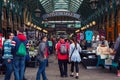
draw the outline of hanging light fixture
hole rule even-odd
[[[35,10],[35,15],[36,17],[40,17],[41,10],[39,8],[38,2],[39,3],[38,1],[37,4],[37,8]]]
[[[94,25],[96,25],[96,22],[94,21],[91,23]]]
[[[97,8],[98,0],[90,0],[90,3],[91,9],[96,9]]]
[[[35,10],[35,15],[36,17],[40,17],[41,10],[38,8]]]

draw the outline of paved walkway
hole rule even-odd
[[[115,75],[114,73],[110,73],[110,71],[109,70],[100,68],[101,69],[86,69],[81,65],[83,64],[80,64],[79,79],[78,80],[120,80],[120,78]],[[48,80],[77,80],[75,78],[72,78],[68,76],[67,78],[61,78],[59,74],[59,71],[57,61],[55,58],[56,57],[50,56],[49,63],[49,67],[47,67],[46,72],[47,72]],[[35,80],[37,71],[37,68],[27,68],[26,73],[26,78],[29,80]],[[0,75],[0,80],[4,80],[4,75]],[[11,80],[14,80],[14,77],[12,73],[12,77]],[[70,71],[70,69],[67,70]]]

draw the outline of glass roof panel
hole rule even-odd
[[[44,0],[39,0],[40,2]]]
[[[49,0],[44,0],[40,2],[42,3],[40,4],[43,4],[47,1]]]
[[[68,3],[67,3],[63,0],[59,0],[55,2],[54,10],[63,9],[68,9]]]
[[[66,10],[66,11],[77,12],[78,8],[79,8],[83,0],[39,0],[47,13],[49,13],[49,11],[55,12],[54,11],[58,11],[59,10],[60,11],[60,10]],[[48,10],[47,8],[49,8]],[[47,8],[46,7],[47,7]],[[50,10],[51,9],[51,10]]]
[[[46,1],[43,5],[44,6],[48,4],[49,2],[50,1]]]

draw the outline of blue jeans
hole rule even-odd
[[[13,66],[14,70],[15,80],[23,80],[24,73],[25,63],[25,56],[14,56],[13,61]]]
[[[47,59],[43,60],[45,61],[39,61],[39,66],[37,74],[36,80],[40,80],[41,79],[40,77],[42,74],[43,80],[47,80],[45,69],[46,67]]]
[[[46,67],[48,67],[49,66],[48,59],[46,59]]]
[[[12,59],[11,62],[8,62],[6,59],[5,61],[6,71],[4,80],[10,80],[13,69]]]

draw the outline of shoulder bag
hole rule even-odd
[[[75,46],[69,58],[69,62],[71,62],[71,58],[75,49]]]

